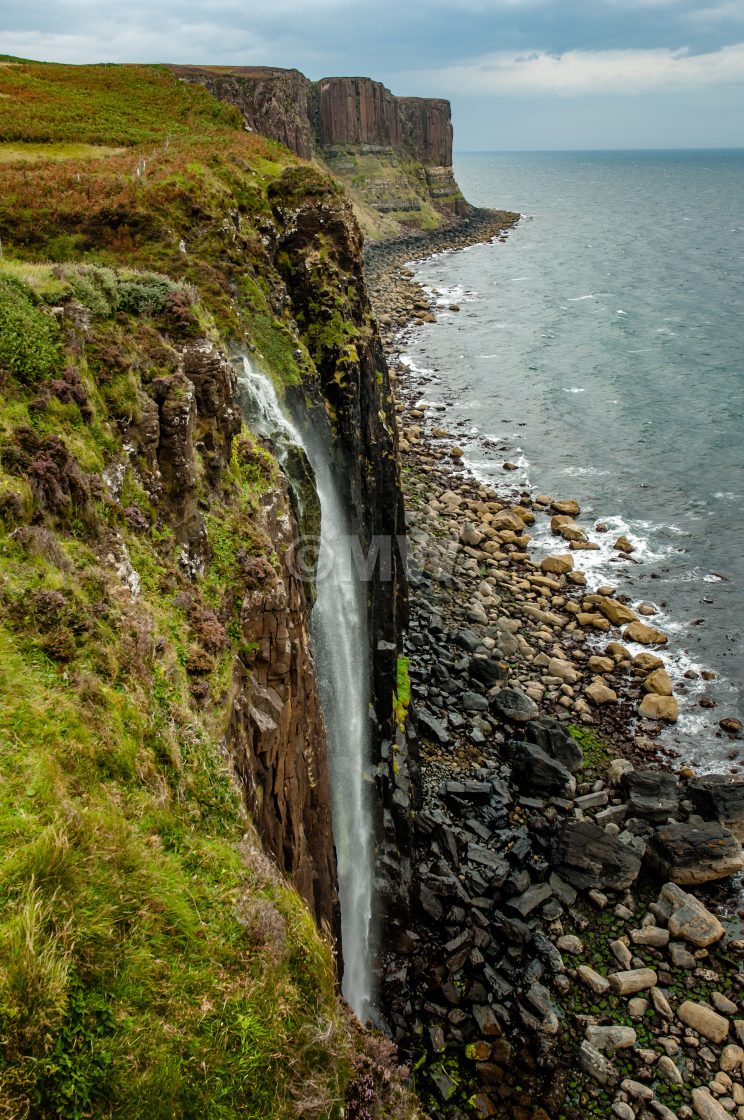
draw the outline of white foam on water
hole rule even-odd
[[[562,387],[562,391],[568,393],[573,394],[577,394],[584,393],[587,389],[580,387]]]
[[[598,292],[596,293],[591,293],[579,296],[580,297],[566,297],[568,302],[581,302],[602,297],[607,298],[613,293],[603,292]]]

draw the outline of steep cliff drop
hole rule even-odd
[[[369,711],[369,644],[363,588],[357,576],[348,516],[335,481],[326,449],[310,432],[304,435],[282,406],[269,377],[255,370],[247,356],[243,356],[238,378],[243,409],[253,430],[275,441],[280,459],[284,458],[281,443],[300,446],[311,464],[321,509],[320,540],[298,540],[294,563],[300,575],[313,575],[317,594],[312,614],[312,634],[315,647],[317,680],[328,734],[334,834],[337,855],[341,918],[344,994],[362,1022],[371,1015],[373,997],[370,965],[373,888],[373,814],[366,775],[370,760]]]
[[[444,99],[396,96],[381,83],[365,77],[329,77],[313,83],[298,71],[269,67],[212,67],[176,65],[170,68],[184,82],[206,86],[215,97],[240,109],[246,131],[255,131],[287,146],[304,160],[314,159],[341,181],[354,205],[355,214],[368,239],[389,238],[411,230],[429,230],[456,223],[473,213],[454,179],[452,164],[452,127],[450,103]]]

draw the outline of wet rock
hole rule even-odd
[[[659,1074],[668,1084],[680,1086],[684,1084],[684,1079],[681,1072],[674,1062],[671,1057],[664,1055],[659,1058],[656,1068]]]
[[[512,781],[522,792],[571,797],[575,791],[575,777],[560,763],[535,744],[521,741],[513,744],[512,761]]]
[[[629,623],[623,632],[623,636],[626,641],[638,643],[644,645],[666,645],[668,642],[668,637],[664,633],[657,629],[639,621]]]
[[[715,820],[731,831],[740,842],[744,842],[744,779],[722,774],[715,774],[692,779],[688,784],[688,797],[692,802],[696,812],[705,820]]]
[[[518,689],[506,686],[500,689],[491,699],[491,709],[502,718],[514,723],[523,724],[535,719],[539,714],[539,710],[535,702]]]
[[[536,982],[531,985],[527,993],[527,1000],[537,1012],[540,1018],[540,1028],[543,1033],[554,1035],[558,1033],[559,1027],[559,1012],[557,1006],[553,1003],[549,991],[541,984]]]
[[[584,760],[581,748],[574,738],[568,732],[564,724],[557,720],[550,717],[543,716],[527,724],[525,728],[525,737],[529,742],[537,745],[550,756],[556,760],[572,773],[576,773],[582,768]]]
[[[553,866],[560,876],[575,887],[586,890],[601,887],[619,890],[629,887],[636,879],[640,870],[641,858],[635,851],[591,821],[568,821],[563,827],[555,844],[553,854]]]
[[[675,774],[646,770],[634,770],[626,773],[623,784],[628,798],[630,815],[641,819],[658,823],[665,822],[678,811],[679,803]]]
[[[728,877],[741,871],[744,866],[744,856],[741,845],[729,831],[716,823],[708,823],[695,826],[688,823],[669,825],[658,829],[652,836],[647,849],[646,857],[650,866],[666,878],[679,885],[690,885]]]
[[[441,745],[446,745],[449,741],[450,737],[444,721],[438,719],[430,712],[424,708],[419,708],[416,712],[416,717],[419,729],[424,735],[432,738]]]
[[[681,1022],[706,1038],[719,1045],[725,1040],[728,1035],[730,1025],[728,1019],[718,1013],[706,1004],[689,1001],[684,1001],[678,1009],[677,1014]]]
[[[495,658],[489,658],[477,656],[470,661],[469,672],[471,678],[489,689],[507,678],[509,671],[508,665],[504,662]]]
[[[663,886],[658,901],[668,912],[667,923],[671,937],[682,938],[700,948],[704,948],[720,940],[724,934],[724,928],[718,919],[695,897],[682,889],[671,881]]]
[[[673,696],[661,695],[654,692],[648,692],[644,697],[639,707],[639,714],[641,718],[670,723],[677,723],[679,716],[679,706],[677,701]]]
[[[509,900],[508,906],[517,911],[523,918],[528,916],[531,912],[541,905],[551,897],[553,892],[548,883],[541,883],[531,887],[519,896]]]

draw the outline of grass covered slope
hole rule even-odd
[[[303,904],[259,853],[220,745],[230,669],[240,643],[238,547],[260,556],[272,547],[252,530],[259,496],[273,482],[274,464],[245,434],[235,441],[229,465],[212,500],[213,555],[196,587],[181,570],[177,539],[143,487],[136,466],[125,469],[116,498],[102,479],[105,463],[118,448],[121,410],[138,408],[137,378],[128,362],[132,354],[174,349],[188,308],[204,315],[172,284],[160,313],[135,309],[141,300],[153,300],[153,277],[42,266],[0,270],[0,511],[5,532],[0,550],[0,822],[2,861],[0,1020],[0,1116],[293,1116],[292,1102],[315,1098],[319,1116],[342,1098],[352,1044],[335,1000],[333,960]],[[75,315],[83,295],[90,318],[81,354],[79,330],[51,316],[44,296]],[[200,707],[193,694],[194,679],[210,681],[212,703]]]
[[[396,1086],[377,1094],[389,1052],[364,1040],[336,999],[333,956],[301,899],[265,858],[247,816],[223,745],[237,659],[251,660],[242,636],[241,609],[249,581],[276,579],[281,560],[262,527],[262,502],[281,487],[274,459],[252,439],[230,407],[225,340],[256,348],[279,383],[315,376],[312,359],[294,323],[267,248],[276,236],[267,191],[295,163],[287,151],[242,132],[230,111],[155,67],[67,67],[11,63],[0,70],[0,678],[0,1118],[336,1117],[348,1093],[347,1117],[413,1114]],[[207,355],[225,399],[197,414],[192,440],[184,426],[195,385],[183,374],[186,354]],[[92,160],[80,143],[118,149]]]

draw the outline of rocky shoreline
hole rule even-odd
[[[596,1116],[744,1119],[744,945],[713,914],[716,892],[744,867],[744,781],[724,775],[699,778],[688,768],[676,773],[654,737],[664,721],[677,718],[674,686],[656,653],[667,638],[645,620],[654,609],[633,611],[611,586],[588,595],[578,562],[587,543],[576,502],[517,491],[506,484],[496,493],[464,472],[456,442],[419,403],[421,390],[397,356],[403,332],[435,319],[435,308],[404,263],[442,250],[506,236],[517,215],[480,212],[461,228],[366,249],[367,278],[395,382],[410,556],[411,616],[406,651],[411,717],[381,762],[390,816],[407,849],[401,856],[389,842],[381,852],[381,880],[387,883],[386,953],[381,963],[382,1002],[391,1032],[413,1065],[417,1087],[434,1117],[494,1116],[538,1120]],[[547,516],[557,537],[556,554],[535,565],[528,551],[530,526]],[[722,733],[739,734],[735,720]]]

